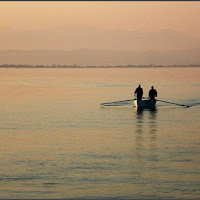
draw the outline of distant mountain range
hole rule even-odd
[[[33,65],[40,64],[48,65],[57,64],[64,64],[69,65],[73,64],[82,65],[126,65],[131,64],[135,65],[142,64],[162,64],[166,65],[177,64],[200,64],[200,38],[195,38],[176,31],[168,30],[162,30],[159,32],[144,32],[120,30],[112,31],[101,31],[91,27],[75,25],[76,26],[58,27],[46,30],[36,31],[19,31],[6,28],[0,28],[0,36],[1,40],[0,51],[0,64],[29,64]]]

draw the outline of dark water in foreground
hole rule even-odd
[[[1,98],[0,117],[0,198],[98,198],[102,199],[115,198],[126,199],[134,198],[147,199],[158,198],[189,199],[200,198],[200,105],[200,69],[168,69],[163,69],[0,69],[1,82],[0,87]],[[146,97],[152,84],[158,90],[158,98],[164,100],[193,106],[188,108],[158,102],[156,110],[137,111],[131,104],[120,107],[100,107],[100,103],[134,98],[133,93],[138,83],[142,85]]]

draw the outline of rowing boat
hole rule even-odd
[[[156,100],[151,101],[153,100],[135,100],[133,101],[135,106],[135,107],[140,108],[154,108],[156,104]]]
[[[140,108],[151,108],[155,107],[156,103],[156,100],[151,101],[153,100],[134,100],[134,103],[135,107]]]

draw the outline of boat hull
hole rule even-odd
[[[136,108],[154,108],[156,104],[156,100],[153,101],[149,100],[134,100],[134,104]]]

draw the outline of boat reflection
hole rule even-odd
[[[157,145],[158,141],[157,140],[157,118],[158,110],[155,108],[150,108],[146,109],[135,109],[136,122],[135,141],[134,151],[136,158],[136,162],[138,173],[147,174],[150,176],[149,174],[149,170],[158,168],[157,167],[160,159],[159,152],[159,145]]]
[[[157,112],[157,108],[156,107],[146,108],[138,108],[134,107],[135,112],[137,112],[139,114],[143,112],[144,111],[150,111],[152,113]]]
[[[138,146],[142,147],[143,145],[143,139],[144,141],[143,134],[143,127],[144,121],[143,123],[144,119],[144,115],[143,110],[136,110],[137,114],[136,115],[136,138],[137,146]]]
[[[153,146],[154,146],[155,143],[154,143],[156,139],[157,133],[157,110],[155,107],[153,110],[152,108],[149,112],[149,134],[152,147]]]
[[[156,146],[157,130],[157,109],[155,108],[141,109],[135,108],[134,110],[136,113],[136,142],[138,147],[147,146],[156,147],[155,144]],[[147,134],[148,132],[148,136]]]

